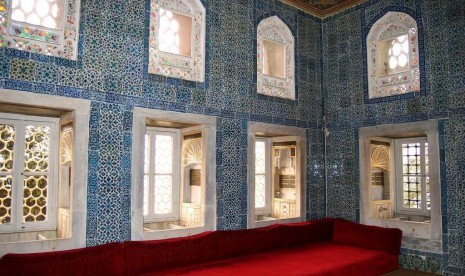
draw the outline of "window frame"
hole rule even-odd
[[[71,223],[70,236],[66,238],[54,239],[5,242],[0,244],[0,256],[9,253],[22,253],[43,252],[59,250],[65,250],[86,247],[87,213],[87,194],[89,154],[89,129],[91,102],[87,100],[51,95],[47,95],[29,92],[5,89],[0,89],[0,105],[4,103],[34,107],[67,111],[69,113],[62,117],[64,119],[73,121],[73,154],[71,179],[73,187],[70,201]]]
[[[177,78],[190,81],[201,82],[205,82],[205,64],[206,10],[200,0],[181,0],[177,1],[165,0],[150,0],[150,23],[149,46],[149,57],[148,74],[156,74],[168,77]],[[179,55],[161,51],[159,50],[160,8],[185,16],[192,17],[191,46],[191,56]]]
[[[419,30],[417,21],[407,13],[394,11],[388,11],[371,26],[366,37],[367,71],[368,95],[368,99],[372,99],[405,94],[413,92],[419,92],[421,88],[420,72],[419,39]],[[394,39],[403,35],[408,35],[409,46],[408,69],[402,72],[388,74],[381,76],[379,72],[380,68],[380,54],[379,52],[380,44],[388,39]],[[397,27],[391,29],[392,26]]]
[[[409,123],[389,124],[363,127],[355,129],[358,134],[359,140],[360,196],[360,223],[377,226],[401,229],[403,233],[402,246],[406,248],[426,250],[433,252],[442,252],[442,224],[441,201],[441,179],[439,139],[439,121],[434,119],[430,120]],[[390,139],[410,137],[424,137],[425,135],[428,143],[429,172],[430,182],[430,197],[431,205],[429,222],[402,221],[403,220],[376,218],[372,216],[371,170],[370,145],[372,139],[378,140],[379,137],[389,137]],[[394,146],[391,142],[391,153]],[[396,206],[394,200],[392,206]],[[396,165],[392,164],[391,168]]]
[[[11,5],[12,1],[10,1],[4,12],[0,14],[0,19],[4,18],[3,22],[0,21],[0,30],[5,30],[5,32],[0,40],[0,45],[6,45],[6,47],[12,48],[38,54],[42,54],[72,60],[77,60],[79,32],[80,12],[80,0],[63,0],[63,8],[62,25],[61,29],[54,29],[39,25],[35,25],[23,22],[15,21],[11,19],[11,14],[12,10]],[[10,35],[12,26],[14,24],[23,27],[34,28],[42,32],[48,33],[52,32],[61,35],[60,43],[52,43],[44,41],[40,41],[33,39]]]
[[[393,139],[394,150],[395,154],[395,198],[396,210],[398,214],[409,215],[418,215],[429,216],[430,212],[427,208],[426,185],[426,177],[430,174],[426,175],[425,170],[426,166],[425,159],[425,145],[427,141],[426,137],[413,137],[415,138]],[[420,143],[421,151],[420,163],[421,171],[421,208],[408,208],[403,206],[403,202],[404,198],[403,193],[403,166],[402,145],[408,143]]]
[[[57,213],[58,203],[57,199],[58,181],[59,127],[59,119],[55,118],[25,115],[9,113],[0,113],[0,123],[7,122],[15,126],[15,138],[19,137],[20,141],[15,139],[13,153],[20,152],[22,154],[14,154],[13,169],[12,173],[14,185],[12,191],[11,222],[9,225],[0,225],[0,233],[23,232],[34,231],[55,230],[57,222]],[[24,160],[24,156],[25,128],[28,124],[36,126],[38,125],[50,127],[50,133],[49,172],[46,174],[49,180],[47,187],[47,201],[46,205],[47,211],[47,220],[43,222],[23,222],[23,217],[22,212],[24,195],[24,182],[23,178],[27,175],[39,175],[32,172],[26,173],[23,168]],[[5,173],[0,173],[2,175]]]
[[[181,167],[180,160],[181,149],[180,140],[180,133],[179,129],[175,129],[154,127],[146,127],[146,133],[150,138],[150,150],[148,179],[149,183],[149,196],[148,194],[149,202],[148,201],[149,209],[148,215],[144,217],[144,223],[173,221],[178,220],[180,216],[179,212],[180,198],[180,165]],[[160,134],[168,135],[173,138],[172,170],[171,177],[172,175],[172,180],[171,213],[165,214],[156,214],[154,210],[149,206],[154,206],[154,196],[155,198],[154,189],[156,184],[153,178],[156,174],[154,171],[155,163],[154,165],[155,154],[155,150],[153,146],[155,143],[155,137]],[[146,175],[144,171],[144,176]]]
[[[198,234],[207,231],[212,231],[216,229],[217,220],[216,201],[216,138],[217,118],[212,116],[151,109],[135,107],[133,113],[132,138],[133,136],[132,151],[132,155],[131,196],[131,240],[155,240],[187,236]],[[144,166],[144,146],[145,132],[147,125],[147,119],[161,121],[195,125],[200,125],[202,128],[202,150],[204,154],[202,158],[202,168],[205,172],[202,176],[206,187],[202,190],[201,201],[201,219],[203,222],[203,226],[199,227],[176,229],[169,229],[157,231],[144,231],[143,210],[143,184]]]
[[[248,209],[248,228],[255,228],[262,227],[274,224],[300,222],[305,221],[307,212],[307,199],[306,192],[307,188],[306,179],[307,157],[307,137],[306,130],[303,128],[250,121],[248,124],[248,154],[247,159],[248,173],[248,191],[247,195]],[[257,132],[273,134],[269,139],[277,142],[291,138],[295,140],[297,149],[296,154],[296,183],[296,217],[271,220],[256,221],[256,216],[261,214],[256,214],[255,203],[255,142]],[[269,199],[272,199],[271,190]],[[299,182],[299,188],[297,188],[297,182]],[[272,146],[270,141],[270,148]]]
[[[257,93],[263,95],[276,97],[293,100],[296,98],[295,91],[295,44],[294,37],[290,29],[281,19],[276,16],[272,16],[261,20],[257,27],[257,77]],[[264,47],[263,42],[264,40],[285,46],[285,66],[284,70],[285,74],[285,78],[274,77],[274,76],[263,74],[264,62]]]

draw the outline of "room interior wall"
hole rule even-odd
[[[324,114],[330,134],[327,141],[328,197],[328,210],[329,216],[359,221],[359,155],[358,128],[366,126],[439,119],[442,229],[443,254],[436,254],[403,248],[400,260],[402,266],[427,271],[448,273],[448,275],[463,275],[465,271],[465,234],[463,205],[465,207],[465,169],[463,159],[465,152],[461,143],[465,138],[465,51],[463,47],[465,40],[465,1],[393,0],[371,1],[326,19],[322,22],[323,42],[323,74]],[[423,69],[425,76],[422,83],[426,93],[388,99],[375,103],[366,102],[366,75],[364,78],[364,65],[367,59],[361,46],[370,21],[388,10],[396,9],[401,11],[406,8],[413,10],[421,20],[423,25],[424,53],[419,52],[424,61]]]
[[[328,172],[328,215],[358,221],[359,207],[357,129],[362,126],[440,118],[443,231],[444,254],[435,254],[402,249],[401,264],[406,267],[460,274],[465,272],[465,209],[465,175],[463,142],[465,138],[465,53],[464,49],[465,11],[464,2],[459,0],[372,0],[322,21],[275,0],[202,0],[207,12],[206,82],[199,83],[147,74],[148,52],[149,0],[82,0],[78,58],[76,62],[0,47],[0,88],[88,99],[92,101],[90,128],[88,196],[88,201],[87,246],[116,241],[130,240],[131,218],[130,196],[132,127],[132,111],[135,106],[156,109],[217,116],[217,229],[246,229],[247,212],[247,122],[254,121],[307,128],[307,219],[316,219],[325,217],[325,167]],[[420,13],[424,27],[426,95],[372,104],[364,103],[364,90],[362,38],[363,26],[388,6],[408,7]],[[256,94],[256,27],[261,19],[275,14],[288,24],[296,40],[296,102]],[[329,131],[325,164],[323,125],[323,114]]]
[[[206,82],[200,83],[180,80],[147,73],[150,0],[130,0],[100,1],[96,0],[82,0],[78,55],[77,61],[71,61],[4,47],[0,47],[0,88],[12,89],[87,99],[91,100],[88,194],[87,203],[88,208],[87,229],[87,246],[131,239],[131,210],[130,201],[132,129],[133,107],[139,107],[211,115],[217,118],[216,164],[217,194],[217,229],[241,229],[247,227],[247,121],[254,121],[302,127],[307,130],[308,141],[307,162],[308,166],[307,189],[308,218],[320,218],[324,216],[320,193],[313,187],[321,187],[322,156],[319,150],[321,142],[318,135],[322,116],[321,77],[321,48],[320,20],[278,1],[259,0],[255,1],[234,0],[230,1],[208,0],[202,1],[207,11],[206,42]],[[277,14],[289,27],[295,38],[297,96],[295,101],[265,96],[256,94],[256,27],[261,19]]]

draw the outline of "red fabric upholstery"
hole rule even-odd
[[[125,242],[123,247],[124,253],[125,271],[127,275],[136,275],[148,272],[195,264],[210,261],[218,260],[218,240],[214,232],[206,232],[194,236],[154,241],[141,241]]]
[[[220,242],[220,246],[217,252],[217,256],[221,259],[248,255],[281,248],[280,237],[282,225],[273,225],[267,227],[250,230],[220,231],[214,232]]]
[[[115,243],[74,250],[32,254],[7,254],[0,261],[1,272],[7,275],[144,275],[182,274],[191,275],[370,275],[379,275],[397,269],[402,234],[400,230],[361,225],[351,222],[338,219],[324,219],[326,220],[280,225],[275,225],[257,229],[208,232],[189,237],[154,241],[132,241],[121,243]]]
[[[280,233],[280,241],[282,248],[286,248],[303,245],[310,242],[317,242],[330,241],[332,237],[333,229],[333,220],[329,219],[325,219],[323,220],[297,223],[287,224],[282,225],[279,229]]]
[[[380,275],[389,272],[398,268],[397,257],[388,254],[384,252],[342,245],[327,242],[325,243],[311,243],[305,246],[296,248],[251,255],[244,257],[229,259],[228,260],[190,267],[146,274],[147,275],[191,275],[213,276],[215,275],[230,276],[261,275],[317,275],[338,276],[342,275],[347,276],[353,275],[360,276],[369,276]]]
[[[103,245],[73,250],[27,254],[6,254],[1,261],[1,274],[8,275],[33,275],[37,276],[42,275],[46,276],[55,275],[77,276],[86,275],[124,275],[122,260],[122,243],[111,243]]]
[[[393,255],[399,255],[400,251],[402,235],[402,231],[398,229],[391,229],[374,226],[363,225],[339,219],[334,220],[333,236],[332,241],[339,243],[364,248],[386,252]]]

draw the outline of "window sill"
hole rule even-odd
[[[292,223],[301,222],[303,221],[301,217],[290,218],[284,219],[278,219],[271,217],[267,217],[268,219],[263,220],[259,221],[255,221],[255,226],[252,228],[258,228],[267,226],[275,224],[281,224]]]
[[[405,222],[422,223],[430,223],[431,221],[430,217],[429,216],[415,215],[399,215],[396,217],[389,220],[392,220]]]
[[[391,228],[397,228],[401,229],[403,233],[402,242],[402,248],[417,250],[435,253],[442,253],[442,245],[440,237],[433,238],[432,231],[431,222],[409,221],[403,221],[397,218],[391,219],[370,218],[366,221],[370,222],[368,224],[382,227]]]
[[[34,237],[30,236],[32,237],[28,239],[27,238],[21,239],[14,239],[2,238],[0,241],[0,245],[15,244],[20,243],[22,244],[30,242],[44,242],[48,241],[65,240],[70,238],[58,238],[54,237],[50,238],[48,234],[33,233]]]
[[[50,240],[57,239],[57,233],[56,229],[28,229],[26,230],[18,230],[0,233],[0,244],[7,243],[23,242],[41,240]]]
[[[56,239],[35,240],[10,242],[0,243],[0,257],[8,253],[23,253],[44,252],[51,251],[66,250],[78,248],[85,247],[85,243],[76,244],[76,239],[70,238],[54,238]]]
[[[148,229],[150,230],[146,231],[147,228],[144,228],[143,235],[143,240],[156,240],[174,238],[191,236],[194,235],[199,234],[206,231],[213,231],[207,227],[203,226],[204,227],[195,227],[187,228],[180,226],[178,227],[183,227],[181,228],[176,228],[176,227],[169,229],[164,229],[154,230]],[[174,225],[172,226],[176,226],[178,225]]]
[[[388,228],[397,228],[403,231],[402,247],[412,249],[419,250],[423,250],[431,252],[439,252],[442,250],[441,243],[441,239],[438,234],[434,235],[432,232],[432,224],[430,221],[426,222],[414,221],[404,221],[396,218],[392,219],[368,218],[362,223]]]

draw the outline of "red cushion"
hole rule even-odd
[[[204,233],[188,237],[151,241],[130,241],[124,243],[124,252],[125,270],[127,275],[134,275],[177,267],[201,263],[218,259],[218,242],[216,237],[213,232],[206,232]]]
[[[334,220],[333,236],[332,240],[339,243],[370,249],[382,251],[398,256],[400,252],[402,234],[401,230],[394,228],[386,228],[364,225],[340,219]]]
[[[280,242],[283,248],[286,248],[303,245],[310,242],[317,242],[330,241],[332,237],[333,224],[333,220],[329,219],[322,220],[297,223],[285,224],[280,228]]]
[[[212,275],[236,275],[313,275],[338,276],[342,275],[347,276],[353,275],[362,276],[380,275],[398,269],[398,264],[397,257],[388,254],[383,252],[330,243],[312,243],[302,247],[263,253],[211,263],[207,265],[199,265],[195,267],[184,268],[148,274],[145,275],[200,275],[205,276]]]
[[[280,237],[282,225],[273,225],[261,228],[226,231],[217,231],[215,234],[219,240],[220,246],[217,253],[219,258],[228,258],[264,252],[265,251],[273,250],[281,248]]]
[[[7,254],[2,258],[1,267],[2,273],[6,272],[5,275],[65,275],[69,276],[80,275],[123,275],[122,258],[122,243],[110,243],[86,248],[62,251],[26,254]]]
[[[146,273],[154,275],[163,272],[175,274],[208,275],[290,275],[294,274],[319,275],[377,275],[388,272],[397,268],[402,234],[401,230],[362,225],[338,219],[327,219],[325,220],[282,225],[274,225],[262,228],[245,230],[208,232],[193,236],[166,240],[116,243],[74,250],[31,254],[6,254],[0,262],[1,271],[9,275],[135,275]]]

